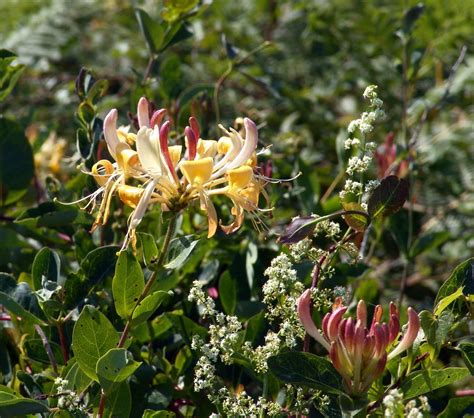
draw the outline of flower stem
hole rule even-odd
[[[166,260],[171,240],[176,226],[177,214],[174,214],[170,220],[167,229],[161,252],[157,263],[156,270],[152,273],[136,303],[130,316],[126,323],[116,348],[122,348],[124,345],[131,328],[131,319],[133,315],[133,312],[141,302],[149,293],[156,280],[159,271],[163,266]],[[104,413],[106,396],[105,392],[102,389],[99,405],[98,418],[102,418]]]

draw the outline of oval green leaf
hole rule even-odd
[[[120,317],[126,319],[130,317],[143,290],[145,285],[144,276],[141,268],[135,257],[131,254],[125,251],[120,253],[116,266],[115,273],[112,283],[112,290],[116,311]]]
[[[162,291],[156,291],[142,300],[137,306],[133,313],[132,318],[132,325],[135,326],[147,321],[150,317],[158,308],[164,300],[169,295],[168,292]]]
[[[97,363],[102,356],[107,353],[110,349],[115,348],[118,342],[118,333],[108,319],[99,311],[94,307],[90,305],[85,305],[74,327],[72,339],[73,348],[76,360],[82,370],[87,376],[96,381],[99,381],[96,371]]]

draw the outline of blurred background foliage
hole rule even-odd
[[[431,309],[437,289],[455,265],[472,255],[474,246],[474,179],[473,110],[474,66],[472,29],[474,2],[463,0],[426,0],[422,6],[413,1],[287,0],[200,1],[194,0],[137,1],[115,0],[3,0],[0,4],[0,46],[17,55],[16,60],[2,54],[2,62],[15,68],[19,78],[10,94],[0,100],[1,193],[0,220],[0,269],[28,283],[33,259],[43,245],[60,251],[63,275],[81,275],[78,269],[84,257],[99,246],[119,244],[126,230],[127,215],[117,204],[111,224],[89,238],[92,217],[74,207],[60,205],[52,200],[70,201],[95,188],[92,180],[76,169],[81,161],[89,168],[101,153],[100,120],[112,106],[121,109],[122,125],[132,123],[138,99],[144,94],[158,107],[167,107],[174,122],[176,141],[192,113],[200,119],[205,138],[217,138],[217,124],[233,125],[236,117],[249,116],[259,124],[261,146],[272,146],[266,158],[271,159],[274,178],[288,178],[303,172],[296,181],[271,186],[271,197],[275,210],[265,221],[270,233],[255,232],[250,222],[237,234],[200,244],[180,273],[173,272],[162,289],[176,289],[180,281],[183,285],[167,307],[190,308],[180,295],[195,278],[215,286],[226,269],[239,284],[237,312],[244,319],[259,311],[259,304],[252,305],[264,279],[262,272],[277,253],[276,236],[294,215],[325,214],[340,208],[338,194],[348,156],[344,148],[348,123],[364,109],[362,93],[367,85],[376,83],[387,115],[373,136],[380,145],[393,133],[399,161],[408,160],[412,188],[411,233],[408,229],[409,210],[405,209],[384,222],[373,225],[370,234],[376,244],[360,267],[339,266],[338,284],[353,283],[358,295],[373,303],[397,297],[404,264],[408,261],[407,297],[413,305]],[[75,137],[86,107],[78,108],[82,100],[75,92],[76,79],[83,66],[98,80],[108,80],[92,100],[92,110],[99,125],[90,124],[92,142],[84,149]],[[104,282],[90,298],[116,322]],[[184,215],[179,228],[190,235],[203,224],[198,211]],[[139,229],[153,234],[160,229],[158,209],[148,216]],[[164,326],[159,331],[172,350],[178,346]],[[468,47],[455,71],[451,71],[464,46]],[[172,327],[171,318],[160,322]],[[171,394],[159,402],[170,403]],[[412,7],[413,16],[404,14]],[[376,166],[371,175],[377,179]]]
[[[346,124],[362,110],[361,92],[367,84],[377,84],[388,116],[376,133],[379,144],[392,131],[400,152],[404,152],[403,125],[403,43],[399,36],[404,29],[403,14],[415,2],[297,1],[276,1],[268,0],[233,2],[160,1],[78,0],[5,0],[0,6],[3,19],[0,31],[1,46],[14,52],[25,69],[13,93],[0,104],[0,112],[17,119],[24,128],[35,153],[37,184],[50,184],[57,178],[63,183],[76,175],[75,133],[78,125],[73,116],[79,102],[74,90],[74,82],[81,67],[87,67],[96,78],[108,80],[107,94],[96,105],[100,114],[114,106],[133,113],[138,99],[144,93],[158,106],[170,109],[178,129],[183,128],[190,113],[198,114],[209,137],[217,135],[213,90],[231,63],[258,49],[232,69],[220,87],[220,122],[228,126],[239,115],[249,115],[261,125],[261,144],[271,146],[275,177],[286,178],[302,170],[304,175],[293,183],[278,186],[275,219],[284,224],[293,215],[328,211],[320,200],[343,166]],[[471,23],[474,18],[474,8],[462,0],[444,2],[426,1],[419,17],[408,32],[407,122],[410,133],[416,130],[424,109],[434,105],[443,94],[450,71],[464,45],[468,46],[467,56],[456,73],[448,97],[439,108],[431,110],[411,153],[414,182],[416,235],[428,232],[447,231],[443,246],[429,255],[430,263],[422,262],[418,271],[425,277],[439,277],[456,262],[473,253],[473,184],[474,174],[472,138],[473,58],[468,54],[472,43]],[[150,57],[132,5],[146,10],[152,19],[168,21],[184,16],[179,42],[158,53],[147,80],[143,79]],[[31,187],[30,192],[14,205],[17,210],[34,205],[36,199],[47,200],[48,196]],[[6,255],[2,260],[3,268],[11,262]],[[323,203],[336,205],[336,200],[324,199]],[[13,211],[11,206],[2,207],[3,213]],[[10,264],[8,270],[19,270]]]

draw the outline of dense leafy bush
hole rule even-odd
[[[474,310],[474,149],[472,145],[472,91],[474,83],[471,30],[474,12],[464,1],[389,2],[315,1],[197,1],[6,0],[0,4],[2,47],[0,57],[0,416],[112,417],[417,416],[455,417],[474,413],[472,317]]]

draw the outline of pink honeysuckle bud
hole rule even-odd
[[[418,334],[420,327],[420,320],[418,314],[410,306],[408,309],[408,327],[402,339],[395,349],[389,354],[388,359],[390,360],[394,358],[412,346]]]
[[[311,290],[307,289],[299,298],[297,302],[297,309],[299,318],[307,333],[322,345],[329,351],[330,347],[328,343],[324,338],[317,327],[315,325],[311,315]]]
[[[193,116],[192,115],[189,119],[189,124],[193,132],[196,139],[197,141],[200,137],[200,128],[199,123],[195,117]]]
[[[383,373],[387,360],[394,358],[413,344],[419,330],[420,325],[418,316],[413,309],[408,308],[408,328],[399,345],[388,355],[387,350],[399,334],[399,315],[398,310],[394,304],[390,304],[390,314],[389,323],[382,322],[383,310],[380,305],[376,305],[370,329],[367,328],[367,309],[364,301],[360,301],[357,306],[356,318],[343,318],[348,308],[337,302],[333,307],[333,311],[325,315],[322,323],[323,337],[313,322],[310,311],[311,298],[309,289],[301,295],[298,301],[298,312],[300,319],[308,333],[325,347],[329,347],[329,354],[334,366],[344,379],[345,385],[350,393],[358,395],[367,391],[375,380]]]
[[[149,105],[148,101],[145,97],[141,97],[139,100],[137,108],[137,113],[138,123],[140,128],[145,127],[150,127],[149,109]]]
[[[332,342],[338,338],[338,328],[343,316],[347,310],[347,307],[341,306],[331,313],[327,313],[328,320],[323,323],[323,330],[325,335],[328,340]]]
[[[156,110],[153,114],[150,120],[150,127],[153,128],[156,126],[160,127],[160,124],[167,112],[167,110],[163,108],[162,109]]]
[[[194,160],[196,156],[197,150],[197,138],[193,130],[193,129],[188,126],[185,129],[185,135],[187,139],[188,159],[190,160]]]
[[[365,328],[367,325],[367,309],[365,301],[361,300],[360,300],[357,306],[357,318],[363,325]]]

